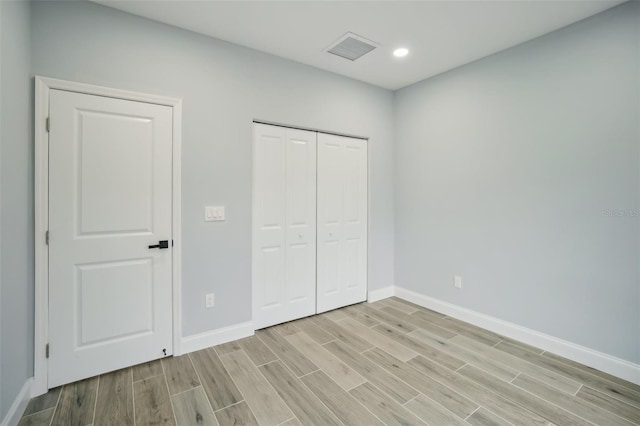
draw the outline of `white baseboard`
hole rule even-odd
[[[521,326],[480,313],[399,287],[395,287],[394,294],[398,297],[424,307],[472,324],[477,326],[572,360],[640,385],[640,365],[579,345]]]
[[[393,286],[389,286],[376,290],[371,290],[368,294],[367,302],[372,303],[395,295]]]
[[[197,351],[209,347],[217,345],[250,336],[254,334],[253,322],[247,322],[190,336],[182,338],[180,345],[181,354]]]
[[[29,378],[24,384],[22,388],[16,397],[5,417],[0,424],[2,426],[17,426],[24,412],[31,397],[31,390],[33,382],[33,378]]]

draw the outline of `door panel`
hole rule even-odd
[[[262,250],[262,255],[260,262],[263,267],[263,271],[261,275],[263,279],[263,287],[261,291],[263,303],[262,304],[264,308],[269,308],[281,306],[284,296],[283,292],[284,270],[284,252],[283,247],[264,247]]]
[[[53,387],[154,359],[172,353],[172,276],[171,248],[163,250],[147,248],[161,240],[171,240],[172,182],[172,111],[170,107],[52,89],[50,99],[50,117],[52,125],[49,135],[49,321],[50,353],[48,386]]]
[[[308,270],[309,266],[309,262],[308,257],[309,247],[307,243],[303,243],[301,244],[290,244],[288,247],[288,255],[289,261],[287,264],[287,276],[289,282],[294,284],[288,287],[289,293],[289,300],[294,303],[303,301],[310,296],[308,286],[302,285],[295,285],[295,283],[303,283],[307,282],[309,278],[309,274]]]
[[[322,294],[325,296],[335,294],[339,291],[339,285],[342,265],[341,258],[341,246],[338,240],[333,240],[329,241],[325,241],[321,250],[319,250],[319,257],[323,257],[322,269],[318,268],[318,282],[322,281],[324,285]]]
[[[318,226],[317,281],[317,313],[323,312],[366,300],[367,292],[367,140],[318,133]]]
[[[280,231],[284,229],[284,212],[286,197],[286,174],[283,173],[286,159],[285,154],[286,142],[280,134],[265,134],[261,135],[260,146],[256,146],[256,163],[260,166],[256,173],[260,178],[257,184],[261,193],[268,193],[269,197],[262,197],[257,199],[260,214],[260,218],[261,229],[273,231],[274,236],[281,237]]]
[[[80,134],[78,141],[78,173],[77,182],[80,196],[78,201],[80,234],[146,232],[150,232],[153,207],[151,198],[153,182],[152,169],[152,140],[153,123],[150,118],[123,116],[100,112],[77,110],[78,130]],[[130,138],[121,138],[120,134],[127,134]],[[124,210],[118,206],[128,206]]]
[[[253,253],[253,312],[255,328],[260,328],[315,314],[315,268],[316,246],[315,222],[316,200],[316,133],[260,124],[254,124]],[[279,258],[263,256],[266,249],[278,253]]]
[[[315,211],[311,212],[310,209],[315,207],[315,203],[309,206],[309,195],[315,192],[315,178],[311,176],[316,174],[314,173],[315,165],[310,164],[309,151],[311,148],[308,140],[290,138],[288,142],[287,169],[287,180],[288,184],[287,197],[287,221],[290,227],[303,229],[307,230],[309,226],[308,222],[310,217],[315,214]]]
[[[152,332],[153,324],[152,312],[154,308],[151,304],[153,288],[152,273],[153,265],[150,259],[100,263],[96,264],[76,265],[77,271],[77,296],[79,300],[76,324],[81,327],[79,331],[78,348],[92,344],[103,342],[116,338],[128,338],[147,333]],[[127,297],[108,298],[104,297],[107,292],[121,295],[126,293]],[[117,312],[126,312],[128,315],[112,315]],[[129,285],[133,279],[135,286]],[[109,317],[109,321],[104,320]]]
[[[360,238],[355,239],[346,239],[344,244],[345,250],[346,269],[345,284],[347,289],[357,288],[361,283],[361,279],[359,275],[360,271],[358,267],[360,263]]]

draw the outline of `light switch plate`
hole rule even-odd
[[[225,221],[225,206],[205,206],[205,221]]]

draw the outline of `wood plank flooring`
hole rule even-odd
[[[640,425],[640,386],[399,299],[391,298],[371,304],[360,304],[258,331],[254,336],[178,357],[171,357],[121,370],[54,389],[30,401],[19,425],[67,425],[90,426],[113,425],[287,425],[425,425],[584,425],[621,426]]]

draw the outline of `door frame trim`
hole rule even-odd
[[[35,240],[35,292],[34,315],[34,377],[32,396],[42,395],[48,391],[48,364],[45,349],[49,336],[48,322],[49,252],[44,233],[48,230],[49,182],[48,148],[49,138],[46,123],[49,113],[50,90],[59,90],[168,106],[173,109],[172,160],[172,235],[173,242],[172,265],[173,355],[182,354],[180,346],[182,336],[181,293],[181,261],[182,257],[181,230],[181,161],[182,99],[147,94],[50,78],[39,76],[35,76],[35,96],[34,129],[35,135],[34,176]]]

